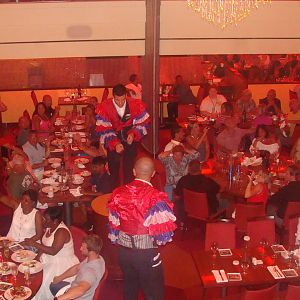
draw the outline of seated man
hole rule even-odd
[[[18,127],[19,129],[17,134],[16,143],[18,147],[22,147],[28,140],[28,138],[30,131],[30,121],[27,117],[23,116],[19,118]]]
[[[259,100],[259,104],[264,104],[266,107],[266,111],[271,114],[277,114],[281,112],[281,101],[277,98],[276,97],[276,92],[274,89],[270,89],[268,92],[266,97],[262,99]]]
[[[201,174],[201,163],[197,160],[192,160],[188,166],[188,174],[182,177],[178,182],[174,191],[175,194],[179,201],[179,218],[183,216],[183,190],[186,189],[196,192],[203,193],[207,194],[209,213],[212,214],[216,212],[219,206],[217,195],[219,193],[220,187],[214,180],[206,176]]]
[[[91,167],[92,175],[90,181],[93,190],[92,193],[87,193],[85,194],[94,195],[100,195],[110,193],[112,192],[112,180],[106,169],[107,161],[104,157],[99,156],[93,158],[91,163]]]
[[[105,264],[104,259],[100,256],[100,252],[103,244],[102,240],[97,235],[93,235],[89,235],[84,238],[80,249],[83,255],[87,258],[79,264],[75,265],[67,270],[62,274],[58,276],[54,277],[53,282],[50,286],[51,293],[55,296],[58,292],[61,289],[70,283],[64,280],[70,277],[76,276],[74,281],[71,283],[71,287],[63,294],[54,298],[54,299],[61,300],[73,299],[82,300],[92,300],[96,289],[100,281],[104,274],[105,270]]]
[[[53,116],[55,111],[52,107],[52,97],[49,95],[44,95],[43,98],[42,102],[45,104],[46,110],[45,115],[46,113],[46,115],[49,119]]]
[[[8,195],[14,198],[19,199],[20,199],[24,191],[28,190],[28,189],[33,187],[34,181],[33,177],[30,173],[26,168],[26,163],[24,157],[18,154],[16,154],[10,163],[11,169],[9,170],[10,172],[7,182],[7,185]]]
[[[267,206],[267,214],[275,217],[276,226],[280,227],[282,226],[285,213],[287,207],[289,202],[300,202],[300,171],[296,166],[292,166],[287,169],[285,178],[288,182],[288,184],[280,189],[268,199]]]
[[[221,107],[223,103],[227,102],[226,98],[222,95],[218,93],[217,89],[215,86],[211,86],[209,90],[209,95],[202,100],[200,107],[200,111],[203,115],[215,118],[219,114],[221,113]]]
[[[176,126],[171,128],[171,138],[172,138],[170,142],[166,145],[164,151],[171,151],[174,147],[178,145],[182,145],[182,142],[185,137],[185,130],[181,127]]]
[[[27,155],[34,174],[38,180],[39,181],[43,178],[44,168],[47,164],[47,161],[44,159],[49,156],[50,152],[50,148],[49,141],[46,147],[42,146],[39,142],[38,144],[38,138],[36,132],[32,130],[29,134],[28,139],[28,141],[22,146],[23,150],[26,154]]]

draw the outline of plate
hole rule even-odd
[[[73,122],[71,123],[78,125],[84,124],[86,122],[84,120],[76,119],[71,121]]]
[[[59,163],[61,163],[62,159],[60,158],[49,158],[48,161],[50,164]]]
[[[4,262],[0,263],[0,274],[4,275],[8,275],[11,274],[11,267],[16,265],[15,263],[11,262]]]
[[[22,273],[24,273],[27,267],[31,268],[30,269],[30,274],[34,274],[40,272],[43,268],[43,267],[42,263],[36,260],[34,260],[27,262],[22,262],[24,263],[20,264],[18,270]]]
[[[75,158],[75,163],[78,164],[78,163],[85,164],[89,163],[89,159],[85,158],[77,158],[76,160]]]
[[[83,171],[79,174],[84,177],[89,177],[91,174],[91,172],[87,170]]]
[[[11,288],[12,284],[7,282],[0,282],[0,291],[5,291],[10,288]]]
[[[50,177],[54,175],[55,173],[56,175],[56,170],[48,170],[44,171],[44,174],[43,175],[47,177]]]
[[[46,186],[41,189],[42,191],[42,192],[46,193],[50,193],[49,192],[51,189],[52,188],[54,193],[58,191],[60,189],[56,186],[51,186],[53,185],[49,186]]]
[[[37,255],[37,254],[32,251],[28,250],[20,250],[15,252],[14,252],[11,257],[12,260],[19,263],[26,262],[34,259]]]
[[[31,289],[25,286],[21,286],[19,287],[11,287],[11,288],[6,290],[4,294],[5,298],[8,300],[23,300],[27,299],[31,296],[32,292]],[[13,293],[16,289],[22,290],[22,295],[18,296],[17,295]]]
[[[83,125],[76,125],[75,128],[75,130],[81,130],[85,129],[85,126]]]

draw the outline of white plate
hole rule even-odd
[[[29,298],[32,294],[32,293],[31,289],[25,286],[21,286],[23,287],[25,292],[26,292],[26,295],[24,296],[19,297],[11,294],[11,292],[12,292],[14,288],[13,287],[5,291],[4,295],[7,300],[24,300]]]
[[[60,158],[49,158],[48,161],[50,164],[59,163],[61,163],[62,159]]]
[[[4,262],[0,263],[0,274],[4,275],[8,275],[11,274],[11,268],[12,266],[16,266],[16,264],[12,262],[5,262],[3,263]],[[3,264],[5,264],[10,268],[6,271],[3,271],[2,268]]]
[[[52,188],[54,193],[58,191],[60,189],[56,186],[51,186],[53,185],[49,186],[46,186],[41,189],[43,191],[41,192],[48,193],[49,193],[50,189]]]
[[[20,250],[18,251],[13,253],[11,257],[12,260],[19,263],[26,262],[34,259],[37,255],[37,254],[32,251],[28,250]]]
[[[80,180],[75,180],[74,179],[73,184],[78,185],[82,184],[84,181],[84,179]]]
[[[43,268],[42,263],[36,260],[33,260],[28,262],[24,262],[18,266],[20,267],[18,268],[21,273],[24,273],[26,269],[25,268],[29,267],[30,269],[30,274],[34,274],[40,272]]]
[[[75,158],[75,163],[78,164],[78,163],[85,164],[89,163],[89,159],[85,158],[77,158],[76,160]]]
[[[47,177],[50,177],[54,175],[55,173],[56,175],[56,170],[48,170],[44,171],[44,174],[43,175]]]
[[[85,129],[85,126],[83,125],[76,125],[75,128],[75,130],[81,130]]]
[[[91,172],[87,170],[83,171],[79,174],[82,175],[80,176],[87,177],[91,176]]]
[[[86,122],[84,120],[76,119],[71,121],[73,122],[71,123],[78,125],[84,124]]]

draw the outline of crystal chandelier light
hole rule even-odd
[[[272,0],[187,0],[187,4],[195,11],[199,13],[205,19],[210,22],[219,26],[223,29],[229,24],[233,24],[237,25],[240,21],[250,14],[251,10],[258,8],[260,4],[271,3]]]

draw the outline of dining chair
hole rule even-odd
[[[75,255],[78,257],[79,261],[83,261],[85,258],[82,254],[80,250],[83,238],[87,236],[87,233],[83,230],[77,227],[72,225],[71,227],[70,225],[70,231],[73,239],[74,249]]]
[[[289,202],[288,202],[286,210],[284,216],[283,220],[283,224],[284,228],[287,228],[288,224],[289,218],[297,214],[300,214],[300,201],[294,201],[296,202],[291,201]],[[300,198],[300,195],[299,196]]]
[[[208,201],[206,193],[201,193],[192,191],[187,189],[183,189],[184,210],[186,214],[186,216],[184,222],[184,229],[183,233],[182,238],[183,239],[185,231],[187,231],[188,227],[190,224],[192,220],[198,220],[196,221],[206,222],[215,220],[226,211],[224,210],[226,209],[220,210],[214,214],[211,215],[209,214]]]
[[[261,217],[250,219],[247,222],[247,234],[250,238],[249,245],[249,247],[258,247],[260,244],[262,240],[267,240],[269,245],[275,244],[276,240],[275,227],[275,221],[273,216],[270,217]]]
[[[93,300],[101,300],[101,292],[103,288],[108,277],[108,272],[106,268],[105,271],[105,272],[96,289],[93,297]]]
[[[261,289],[254,290],[246,289],[243,294],[243,297],[239,299],[246,300],[261,300],[274,299],[277,285],[273,285],[273,286]]]
[[[286,294],[284,300],[294,300],[299,299],[300,295],[300,285],[296,285],[296,283],[292,283],[294,284],[289,284],[287,288]]]
[[[284,245],[291,245],[295,244],[296,235],[297,231],[297,227],[300,220],[300,214],[295,214],[295,215],[290,217],[287,222],[286,227],[282,229],[280,233],[281,235],[281,243]]]
[[[178,107],[178,120],[182,120],[185,119],[190,116],[194,114],[195,114],[195,105],[193,104],[179,104]]]
[[[225,220],[225,221],[220,220],[220,221],[209,223],[206,224],[205,241],[205,249],[206,251],[210,250],[212,243],[216,242],[219,248],[228,248],[232,249],[236,248],[236,231],[235,233],[236,226],[234,223],[229,220]]]
[[[247,229],[247,221],[252,218],[265,216],[265,208],[263,204],[261,203],[238,203],[236,206],[235,221],[236,227],[238,232],[242,232],[245,233]]]

